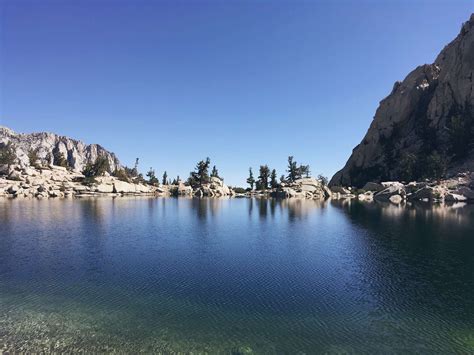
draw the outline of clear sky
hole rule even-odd
[[[330,176],[344,165],[353,147],[360,142],[373,117],[379,101],[390,92],[396,80],[401,80],[418,65],[432,62],[440,50],[458,34],[462,23],[474,12],[474,2],[461,0],[337,1],[235,1],[67,0],[0,0],[1,47],[0,90],[0,123],[20,132],[49,131],[101,145],[117,154],[124,164],[131,165],[138,156],[142,172],[153,166],[160,175],[166,169],[171,176],[187,177],[197,161],[209,156],[230,185],[244,185],[248,167],[267,164],[281,174],[285,171],[287,155],[294,155],[298,162],[309,164],[314,175],[321,173]]]

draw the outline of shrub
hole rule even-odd
[[[417,158],[414,154],[408,153],[404,153],[401,158],[400,163],[400,169],[399,176],[400,174],[400,179],[407,182],[414,180],[416,180],[417,176],[416,172],[417,166]]]
[[[426,159],[424,166],[425,166],[425,177],[427,178],[440,179],[444,177],[446,173],[447,168],[447,164],[446,157],[440,154],[436,151],[432,152]]]
[[[450,120],[448,127],[449,137],[450,153],[453,154],[454,159],[459,160],[465,158],[468,154],[473,141],[474,126],[472,120],[469,120],[460,116],[453,116]]]
[[[0,164],[2,164],[10,166],[10,165],[14,164],[17,158],[15,153],[13,144],[9,142],[10,143],[4,144],[0,144]]]
[[[321,183],[323,186],[327,186],[328,184],[328,179],[327,177],[320,174],[319,176],[318,174],[318,179]]]
[[[126,170],[121,168],[119,169],[116,168],[112,175],[119,179],[120,181],[129,182],[130,182],[130,176],[128,175]]]
[[[68,167],[68,162],[63,153],[58,150],[60,149],[56,148],[53,151],[53,165],[64,167]]]
[[[83,174],[87,177],[94,177],[101,176],[106,172],[110,172],[110,167],[108,159],[104,156],[98,156],[95,161],[94,164],[88,163],[85,168],[84,167]]]
[[[91,176],[87,176],[82,180],[82,184],[85,185],[89,186],[97,183],[97,179],[96,181],[95,177]]]
[[[39,159],[38,152],[38,148],[34,149],[30,149],[28,152],[29,164],[36,167]]]
[[[150,185],[157,186],[159,185],[159,181],[155,174],[155,170],[150,167],[150,168],[146,175],[147,175],[148,179],[149,178],[148,182]]]

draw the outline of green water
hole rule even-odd
[[[0,200],[0,351],[108,352],[259,353],[474,353],[474,209],[470,206],[440,206],[418,205],[399,207],[390,205],[290,200],[117,198],[73,200]]]

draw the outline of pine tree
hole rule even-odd
[[[295,161],[293,156],[289,156],[288,159],[288,168],[287,170],[288,174],[287,178],[288,182],[292,183],[293,182],[299,178],[299,170],[297,166],[297,162]]]
[[[138,176],[138,170],[139,158],[136,158],[135,162],[134,167],[131,171],[131,176],[134,177]]]
[[[82,172],[85,177],[88,178],[92,178],[96,177],[103,176],[105,172],[111,173],[110,172],[110,165],[108,160],[107,157],[103,156],[98,156],[95,161],[94,163],[90,163],[86,164],[86,165]]]
[[[6,144],[4,144],[0,143],[0,164],[8,165],[9,166],[15,163],[15,161],[17,158],[15,153],[13,144],[10,142]]]
[[[318,179],[321,183],[323,186],[327,186],[328,182],[328,178],[325,176],[320,174],[319,176],[318,174]]]
[[[215,165],[214,165],[212,169],[211,174],[211,175],[209,176],[218,178],[220,179],[219,175],[218,170]]]
[[[298,178],[304,177],[309,178],[310,176],[310,166],[308,165],[300,165],[300,167],[298,169]]]
[[[209,181],[209,174],[208,172],[210,164],[210,160],[207,156],[206,160],[202,160],[198,162],[196,166],[195,171],[191,172],[188,181],[193,188],[200,187],[204,184],[208,183]]]
[[[262,165],[259,170],[258,185],[260,190],[266,190],[268,187],[270,172],[270,170],[268,166],[266,165]]]
[[[58,148],[54,148],[53,151],[53,165],[64,167],[68,167],[68,162],[64,155]]]
[[[275,169],[274,168],[271,172],[270,179],[270,184],[271,188],[276,188],[278,187],[277,174]]]
[[[150,167],[150,168],[146,175],[148,178],[148,183],[151,185],[155,185],[155,186],[159,184],[159,181],[155,174],[155,170]]]
[[[249,176],[246,181],[248,185],[249,184],[250,185],[250,189],[253,190],[254,188],[255,180],[253,174],[251,166],[249,169]]]
[[[168,185],[168,181],[167,180],[168,176],[166,171],[164,171],[162,178],[162,184],[164,185]]]
[[[32,166],[36,166],[39,160],[39,154],[38,156],[39,150],[38,148],[34,149],[30,148],[28,151],[29,164]]]

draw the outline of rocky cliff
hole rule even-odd
[[[18,134],[8,128],[0,126],[0,144],[12,143],[18,159],[18,163],[22,166],[29,166],[28,152],[31,150],[36,150],[39,158],[47,164],[52,164],[53,160],[54,154],[58,152],[62,154],[67,161],[69,167],[73,170],[78,172],[82,171],[86,164],[95,162],[97,156],[105,156],[108,160],[112,172],[116,167],[120,167],[120,163],[115,154],[108,151],[99,145],[95,144],[87,145],[80,141],[50,133],[44,133]]]
[[[361,186],[370,181],[397,180],[414,180],[433,177],[446,174],[451,175],[463,171],[474,171],[474,100],[473,83],[474,61],[474,13],[468,22],[464,23],[458,36],[442,50],[433,64],[419,66],[414,70],[401,82],[396,82],[390,95],[381,101],[368,131],[360,144],[354,148],[352,154],[343,169],[336,173],[330,182],[331,186]]]

